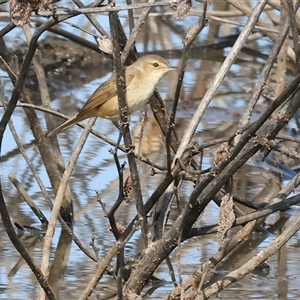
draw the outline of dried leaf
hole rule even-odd
[[[113,52],[113,45],[111,39],[106,36],[102,36],[102,37],[97,38],[98,46],[99,44],[99,49],[105,53],[110,54],[114,53]]]
[[[172,0],[170,3],[170,7],[177,10],[177,19],[181,19],[185,17],[188,13],[190,9],[192,6],[192,1],[190,0]]]
[[[40,10],[46,10],[51,2],[51,0],[10,0],[10,15],[13,22],[17,25],[23,25],[29,22],[30,17],[33,12],[37,12]]]
[[[218,231],[219,247],[221,248],[223,247],[225,243],[225,239],[227,235],[228,230],[231,228],[235,220],[235,215],[233,210],[234,208],[233,197],[229,193],[223,196],[222,198],[221,205],[220,204],[219,222]]]
[[[223,142],[217,150],[215,155],[214,164],[215,165],[219,164],[220,162],[229,158],[229,153],[231,149],[230,144],[229,146],[228,142]]]
[[[201,26],[201,25],[199,22],[191,26],[188,30],[184,39],[183,38],[183,43],[185,46],[190,43],[190,42],[194,37],[196,33],[197,33]]]
[[[123,187],[124,200],[127,202],[128,200],[129,202],[130,196],[132,196],[133,187],[133,183],[132,178],[131,176],[128,176]]]
[[[184,1],[179,1],[177,7],[177,19],[182,19],[187,15],[190,10],[191,6],[192,8],[192,4],[191,0],[182,0]]]

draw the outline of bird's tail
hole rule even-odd
[[[71,118],[54,129],[46,134],[46,137],[50,137],[63,131],[67,129],[72,126],[78,122],[82,121],[83,120],[76,115]]]

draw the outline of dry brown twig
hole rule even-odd
[[[255,8],[252,13],[250,18],[235,43],[232,49],[219,70],[202,100],[195,112],[189,126],[176,154],[172,165],[174,166],[176,159],[180,157],[188,144],[189,144],[202,117],[216,91],[235,59],[257,22],[260,14],[268,1],[264,0],[259,3]]]

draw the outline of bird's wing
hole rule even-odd
[[[117,95],[116,84],[116,75],[114,72],[111,77],[105,82],[98,87],[91,96],[79,112],[77,116],[79,116],[82,112],[82,114],[86,114],[87,112],[99,107]],[[131,71],[131,69],[127,69],[126,72],[126,86],[130,86],[129,85],[132,81],[134,77],[134,76]]]

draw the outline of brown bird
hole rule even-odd
[[[126,90],[125,90],[129,115],[145,107],[149,99],[152,95],[157,84],[164,74],[171,70],[175,70],[178,68],[171,67],[165,59],[157,55],[148,55],[138,59],[138,60],[125,69],[126,86]],[[74,116],[47,134],[47,137],[54,135],[87,118],[98,117],[110,119],[114,124],[118,124],[119,120],[119,110],[116,80],[116,75],[114,72],[111,77],[97,88],[79,112]]]

